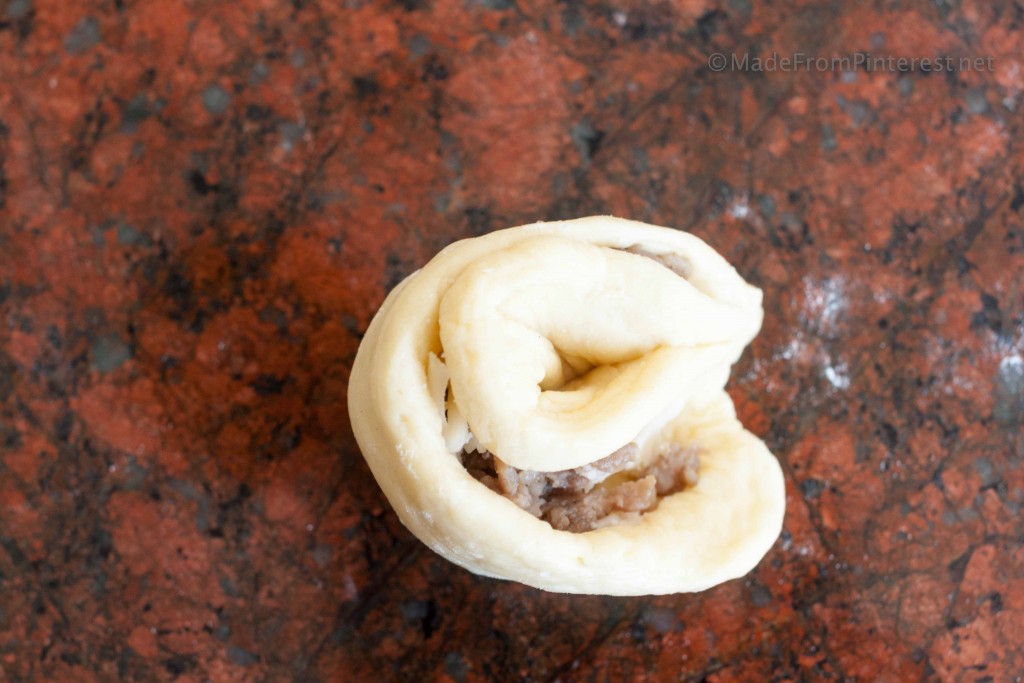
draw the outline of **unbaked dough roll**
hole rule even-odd
[[[391,292],[372,322],[359,349],[349,384],[349,409],[355,436],[372,472],[403,523],[436,552],[471,571],[558,592],[630,595],[698,591],[747,573],[769,549],[782,527],[785,488],[779,464],[761,441],[740,426],[724,387],[730,367],[762,325],[761,294],[703,241],[686,233],[607,216],[516,227],[452,244]],[[699,454],[699,480],[650,500],[653,478],[646,477],[647,506],[639,514],[622,493],[643,487],[631,481],[657,470],[659,457],[685,447]],[[577,533],[541,517],[541,506],[565,500],[568,480],[621,505]],[[492,465],[489,477],[471,469],[470,460]],[[614,459],[619,469],[609,474],[601,468]]]

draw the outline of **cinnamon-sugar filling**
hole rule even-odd
[[[574,469],[555,472],[520,470],[505,463],[491,453],[464,450],[461,455],[463,464],[471,475],[496,492],[502,494],[530,513],[550,523],[554,529],[583,533],[623,518],[634,517],[656,508],[661,498],[695,485],[699,478],[699,460],[697,447],[672,445],[652,463],[636,474],[629,471],[635,464],[638,448],[633,442],[608,456],[589,465]]]

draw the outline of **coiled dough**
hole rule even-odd
[[[781,529],[785,495],[780,466],[761,441],[740,426],[724,387],[730,367],[762,325],[761,295],[706,243],[686,233],[607,216],[516,227],[452,244],[392,291],[374,318],[360,346],[350,379],[348,402],[354,433],[372,472],[403,523],[438,554],[479,574],[514,580],[551,591],[627,595],[698,591],[747,573],[769,549]],[[580,533],[560,532],[471,477],[455,454],[468,439],[517,468],[550,472],[588,465],[633,441],[649,462],[669,443],[696,445],[702,453],[698,485],[662,499],[657,508],[636,519]],[[685,266],[684,277],[648,256],[660,256]]]

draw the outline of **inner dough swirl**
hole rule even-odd
[[[761,326],[761,291],[746,284],[726,261],[696,236],[605,216],[512,228],[451,245],[389,295],[362,342],[350,380],[349,407],[354,431],[368,464],[404,524],[438,553],[477,573],[511,579],[553,591],[616,594],[664,593],[699,590],[746,573],[768,549],[780,530],[785,493],[778,464],[761,442],[739,426],[724,387],[730,367]],[[612,454],[630,452],[613,470],[584,485],[605,492],[604,479],[658,472],[659,458],[685,447],[700,453],[699,480],[687,460],[686,487],[656,486],[661,497],[642,514],[613,514],[570,534],[572,508],[544,518],[469,466],[494,463],[493,480],[511,476],[545,482],[546,492],[573,473],[594,473]]]

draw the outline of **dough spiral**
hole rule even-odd
[[[404,525],[442,556],[479,574],[510,579],[552,591],[630,595],[697,591],[744,574],[760,560],[780,531],[784,509],[784,485],[779,465],[761,441],[742,428],[723,389],[730,367],[761,326],[761,291],[746,284],[729,264],[703,241],[686,233],[610,217],[595,217],[517,227],[454,243],[392,291],[373,320],[358,351],[349,386],[349,409],[355,436],[374,475]],[[485,451],[517,469],[548,473],[585,467],[634,442],[641,463],[650,462],[670,444],[693,444],[701,450],[699,482],[659,500],[656,509],[579,534],[558,530],[472,477],[459,459],[463,447]]]

